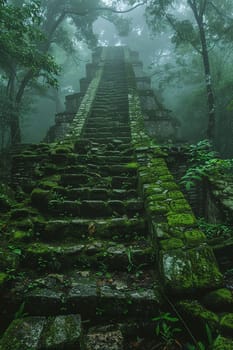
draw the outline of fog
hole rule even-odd
[[[232,41],[231,16],[225,15],[233,5],[228,1],[224,1],[218,12],[212,4],[207,5],[201,19],[203,25],[205,38],[201,38],[201,29],[197,22],[193,9],[184,1],[169,1],[163,10],[153,1],[88,1],[84,2],[71,0],[67,2],[55,0],[49,2],[45,0],[41,2],[41,12],[38,10],[37,17],[43,14],[39,28],[44,36],[38,45],[38,49],[42,54],[47,53],[54,59],[54,63],[58,65],[56,74],[53,72],[54,66],[46,71],[39,67],[36,74],[27,84],[20,99],[20,120],[22,139],[23,143],[42,141],[50,126],[54,124],[54,114],[64,111],[65,96],[79,91],[79,79],[85,77],[85,64],[91,62],[91,54],[96,46],[127,46],[132,50],[138,51],[146,74],[151,77],[153,88],[157,97],[164,107],[172,111],[172,115],[180,122],[179,135],[180,141],[185,141],[191,143],[207,137],[213,139],[216,147],[223,155],[231,155],[232,143],[229,128],[232,124],[231,117],[232,85],[231,72],[232,50]],[[17,88],[20,84],[20,80],[30,67],[29,63],[22,64],[23,58],[14,56],[20,61],[16,66],[16,77],[12,78],[2,64],[1,77],[2,92],[13,81],[13,94],[17,94]],[[23,0],[13,0],[8,3],[19,7],[25,4]],[[62,11],[70,8],[70,13],[62,17]],[[54,87],[49,85],[54,76],[57,81]],[[215,121],[214,129],[209,125],[212,117]],[[55,74],[46,82],[46,76]],[[43,46],[47,39],[46,50]],[[198,10],[199,1],[195,2]],[[202,48],[204,40],[206,49]],[[51,29],[54,22],[55,30]],[[207,84],[208,79],[211,84]],[[4,92],[2,97],[4,101]]]

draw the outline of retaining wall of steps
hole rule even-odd
[[[68,133],[63,141],[50,145],[44,144],[32,146],[16,158],[17,167],[13,169],[14,187],[19,189],[15,202],[10,203],[10,209],[0,217],[4,228],[1,250],[0,290],[3,302],[1,320],[8,314],[8,323],[17,309],[17,319],[11,322],[0,340],[0,350],[40,350],[56,349],[115,350],[132,349],[139,336],[143,341],[139,345],[139,349],[155,345],[152,317],[158,316],[160,310],[169,311],[174,303],[187,320],[200,325],[201,330],[208,321],[213,332],[217,329],[221,333],[213,349],[232,349],[231,331],[232,305],[232,295],[223,285],[222,278],[211,250],[206,244],[204,233],[197,230],[194,215],[168,170],[159,146],[151,142],[145,131],[136,82],[130,59],[129,51],[125,48],[103,48],[101,63],[95,77],[91,83]],[[200,328],[191,326],[195,333]]]
[[[177,302],[177,306],[183,315],[197,322],[211,322],[221,331],[230,334],[232,326],[224,330],[224,324],[227,319],[231,325],[233,320],[232,305],[229,310],[223,299],[224,292],[229,298],[232,292],[222,289],[223,281],[213,251],[206,243],[205,234],[197,229],[196,220],[188,203],[179,189],[167,167],[165,160],[166,156],[161,150],[158,144],[152,142],[145,131],[141,106],[128,51],[126,49],[126,56],[129,92],[129,110],[132,140],[139,165],[138,173],[139,179],[139,187],[144,200],[146,213],[149,225],[149,231],[154,242],[158,264],[166,295],[188,299]],[[215,305],[217,295],[222,299],[222,306]],[[217,315],[216,310],[223,311],[223,316]]]

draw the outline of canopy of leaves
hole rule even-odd
[[[49,84],[54,84],[56,81],[55,77],[58,73],[58,67],[55,63],[53,58],[48,54],[41,53],[38,47],[38,42],[42,42],[45,38],[39,28],[41,20],[40,4],[36,1],[33,1],[28,4],[26,3],[19,7],[7,4],[8,3],[0,3],[0,66],[6,73],[11,72],[16,68],[16,64],[22,67],[29,67],[35,71],[42,70],[44,76]]]

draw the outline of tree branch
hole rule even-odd
[[[100,11],[108,11],[114,13],[122,14],[131,12],[132,11],[141,6],[145,5],[147,2],[147,0],[144,0],[144,1],[140,3],[129,9],[125,10],[117,10],[113,8],[107,7],[102,7],[94,8],[90,10],[82,11],[84,12],[79,12],[73,9],[66,9],[65,12],[67,14],[72,14],[80,16],[84,16],[89,14],[93,12]]]
[[[207,6],[207,0],[204,0],[202,5],[200,9],[200,16],[203,17]]]
[[[183,37],[182,33],[179,31],[175,24],[172,20],[170,16],[167,14],[165,14],[166,18],[170,25],[177,34],[181,40],[182,41],[184,40]],[[196,51],[200,54],[201,54],[201,50],[199,49],[198,48],[195,44],[194,46],[194,43],[190,41],[188,41]]]

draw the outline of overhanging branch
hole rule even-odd
[[[145,5],[147,2],[147,0],[142,1],[144,2],[139,3],[133,7],[129,9],[125,10],[117,10],[113,8],[107,7],[101,7],[93,8],[89,10],[83,11],[77,11],[73,9],[65,9],[65,13],[68,14],[72,14],[80,16],[85,16],[91,13],[99,11],[108,11],[114,13],[121,14],[128,13],[132,11],[141,6]]]

